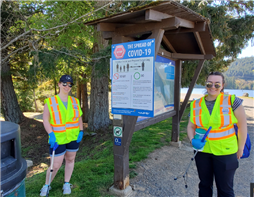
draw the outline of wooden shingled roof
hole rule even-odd
[[[97,25],[97,30],[102,32],[104,39],[112,39],[113,36],[123,36],[131,38],[135,40],[147,39],[152,33],[153,29],[163,29],[165,30],[161,45],[169,52],[173,54],[207,55],[216,56],[216,55],[208,19],[190,9],[175,1],[164,1],[162,2],[157,2],[138,8],[132,9],[132,10],[92,21],[85,23],[88,25]],[[209,59],[211,58],[204,58]]]

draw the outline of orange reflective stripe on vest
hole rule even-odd
[[[80,109],[79,108],[77,99],[73,97],[69,97],[71,98],[73,113],[74,111],[74,116],[73,121],[77,121],[80,116]]]
[[[65,125],[53,125],[51,124],[53,132],[60,133],[66,132],[66,130]]]
[[[74,129],[79,128],[79,122],[77,121],[75,122],[66,122],[66,129]]]
[[[235,131],[233,125],[230,126],[223,129],[215,130],[211,130],[209,134],[209,138],[207,139],[212,140],[218,140],[225,139],[231,137],[235,135]]]
[[[220,100],[220,110],[221,124],[219,128],[222,128],[228,125],[231,125],[232,124],[231,107],[231,95],[227,96],[225,96],[222,94],[221,93]]]
[[[205,98],[201,97],[203,98],[194,101],[193,104],[193,118],[194,124],[199,126],[202,127],[203,127],[202,119],[201,118],[202,110],[201,106],[202,100]]]
[[[57,96],[49,98],[51,111],[52,112],[53,120],[54,124],[62,124],[62,120],[60,112],[59,104],[56,97]]]

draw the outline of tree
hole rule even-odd
[[[214,40],[217,45],[216,50],[216,57],[209,61],[206,61],[198,79],[196,83],[204,85],[205,79],[209,72],[214,71],[225,71],[232,61],[233,62],[237,56],[245,46],[249,40],[254,38],[254,14],[253,10],[254,6],[254,1],[239,1],[239,2],[227,0],[221,1],[207,1],[203,0],[201,1],[184,1],[183,5],[199,13],[210,20],[210,24],[212,35]],[[195,69],[194,69],[197,65],[197,63],[189,61],[184,61],[182,68],[182,86],[188,86],[194,74]]]
[[[103,45],[97,45],[102,42],[100,35],[92,37],[96,32],[90,27],[85,26],[84,23],[90,20],[110,15],[120,11],[127,11],[128,9],[149,3],[148,1],[126,2],[95,2],[91,1],[75,2],[54,2],[50,1],[36,2],[10,2],[4,1],[1,7],[2,11],[1,50],[2,57],[1,62],[2,66],[6,66],[2,71],[3,76],[9,75],[9,80],[5,80],[2,84],[1,100],[4,113],[12,116],[11,121],[17,118],[7,111],[6,106],[16,110],[18,105],[15,99],[15,94],[11,79],[14,75],[13,68],[20,72],[25,66],[15,65],[13,61],[19,58],[21,54],[25,55],[27,62],[39,56],[39,63],[31,65],[30,70],[35,71],[34,78],[34,87],[38,81],[38,77],[45,79],[53,79],[56,86],[59,75],[63,74],[63,68],[71,74],[81,83],[88,82],[91,78],[92,92],[93,90],[91,104],[93,117],[99,117],[102,119],[108,115],[108,111],[106,112],[107,105],[102,105],[104,114],[103,116],[99,116],[94,113],[101,113],[98,107],[92,106],[100,103],[101,97],[96,96],[96,89],[107,92],[108,84],[106,81],[106,75],[102,76],[104,83],[100,84],[96,74],[107,73],[102,70],[109,67],[105,66],[98,72],[96,67],[104,62],[108,63],[104,57],[102,51],[93,56],[92,55],[96,48],[104,50]],[[206,17],[210,19],[212,34],[218,44],[217,49],[217,57],[210,61],[205,62],[204,68],[201,73],[198,82],[202,84],[206,75],[213,70],[225,70],[231,61],[233,61],[249,39],[253,38],[253,2],[241,2],[237,4],[230,1],[223,1],[219,3],[209,2],[184,1],[183,4]],[[186,61],[183,63],[182,78],[183,87],[187,85],[194,74],[195,62]],[[90,123],[90,130],[101,128],[93,125],[97,122],[94,118]],[[6,87],[11,88],[12,94],[9,98],[6,97],[7,92],[3,91]],[[15,20],[9,24],[9,13],[13,13]],[[45,63],[45,57],[52,61],[52,65]],[[3,15],[4,11],[9,9],[8,14]],[[22,73],[22,78],[29,77]],[[90,64],[95,66],[88,69]],[[106,93],[102,97],[106,99]],[[102,127],[105,126],[102,120]],[[245,28],[235,28],[239,26]],[[86,76],[84,81],[82,76]],[[108,119],[104,122],[108,123]]]
[[[28,52],[36,51],[40,52],[41,49],[49,47],[51,49],[61,52],[82,60],[82,54],[73,54],[68,52],[64,52],[58,49],[63,47],[70,46],[70,40],[67,39],[70,28],[75,30],[76,34],[80,34],[80,30],[75,29],[72,25],[77,24],[84,24],[84,18],[91,17],[92,13],[104,8],[107,4],[95,10],[94,9],[90,12],[91,7],[89,2],[77,2],[81,4],[85,4],[85,9],[75,12],[70,8],[70,4],[67,2],[45,2],[41,3],[25,2],[26,3],[21,2],[18,4],[17,2],[3,1],[1,8],[1,58],[2,71],[1,80],[1,98],[2,110],[5,120],[11,121],[19,124],[22,120],[23,115],[19,107],[17,99],[14,90],[12,79],[13,73],[11,68],[13,67],[13,60],[19,58],[20,54],[25,54],[29,55]],[[50,9],[55,9],[59,20],[53,17],[56,15],[51,15]],[[60,10],[66,7],[69,8],[69,13],[65,14]],[[65,17],[70,13],[79,14],[78,18],[75,14],[68,18]],[[55,40],[62,41],[56,43]],[[89,31],[85,32],[89,35]],[[78,39],[77,35],[74,39]],[[83,39],[81,34],[80,39]],[[55,3],[57,6],[53,6]],[[83,14],[85,10],[87,12]],[[60,34],[64,32],[66,34]],[[21,66],[19,69],[23,69]]]
[[[10,121],[16,123],[20,123],[24,117],[22,113],[18,104],[17,98],[15,93],[13,84],[12,79],[10,67],[10,62],[8,61],[2,61],[1,64],[1,104],[2,108],[1,110],[3,114],[6,121]],[[10,31],[10,28],[15,25],[14,24],[18,22],[21,16],[17,10],[18,10],[18,4],[14,2],[5,2],[5,0],[2,4],[1,9],[1,43],[6,43],[8,42],[8,38],[7,34],[10,34],[10,36],[22,33],[22,30],[19,29],[14,31],[14,30]],[[1,49],[1,55],[2,59],[7,58],[8,60],[9,54],[9,48],[7,47],[3,49]],[[26,49],[23,46],[24,50]]]

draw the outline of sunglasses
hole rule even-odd
[[[206,82],[206,87],[208,88],[212,88],[214,84],[214,87],[217,89],[221,87],[221,84],[218,82],[217,82],[213,84],[212,82]]]
[[[64,86],[67,86],[68,85],[71,89],[72,85],[73,84],[67,84],[66,82],[62,82],[63,87]]]

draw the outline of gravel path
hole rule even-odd
[[[183,178],[179,178],[174,181],[175,176],[182,174],[186,169],[193,155],[193,151],[188,141],[183,141],[181,149],[171,146],[165,146],[151,153],[146,160],[138,163],[136,171],[139,174],[134,178],[130,180],[130,184],[134,190],[130,196],[131,197],[145,197],[149,196],[164,197],[170,196],[171,197],[193,197],[198,196],[198,186],[199,180],[194,160],[189,168],[187,182],[188,188],[185,188],[185,183]],[[250,182],[254,183],[254,154],[253,149],[249,158],[239,160],[239,167],[236,172],[234,183],[234,188],[236,197],[250,197]],[[252,142],[252,150],[254,145],[254,99],[246,98],[243,103],[247,115],[248,131]],[[217,192],[214,184],[214,196],[217,196]]]

